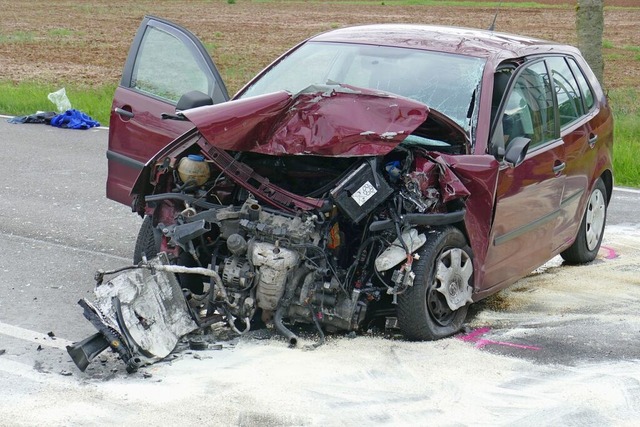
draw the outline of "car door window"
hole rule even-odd
[[[208,68],[200,55],[193,50],[189,49],[189,46],[175,36],[156,27],[148,27],[144,34],[132,73],[131,88],[174,103],[184,94],[190,91],[196,90],[210,95],[213,82],[207,72]]]
[[[558,107],[558,115],[561,127],[571,124],[584,114],[584,108],[577,83],[567,63],[563,57],[552,57],[547,59],[548,64],[550,69],[557,99]]]
[[[529,66],[518,75],[506,101],[501,120],[501,128],[506,146],[516,137],[530,138],[530,149],[555,138],[555,127],[553,103],[553,98],[548,74],[544,62],[540,61]]]
[[[587,111],[591,110],[595,104],[594,99],[593,93],[588,83],[586,78],[581,70],[573,58],[567,58],[568,62],[573,73],[578,83],[579,88],[580,88],[585,107]]]

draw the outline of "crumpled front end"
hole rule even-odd
[[[162,262],[144,263],[96,289],[96,303],[81,301],[86,316],[100,332],[69,351],[82,370],[94,354],[111,345],[130,369],[162,359],[171,351],[181,336],[223,318],[232,332],[242,334],[261,324],[274,329],[294,347],[298,341],[291,324],[307,324],[316,329],[320,345],[326,332],[367,330],[381,322],[393,326],[397,306],[426,267],[414,270],[430,240],[446,229],[462,232],[473,250],[474,274],[467,252],[460,258],[461,248],[449,252],[456,264],[442,267],[448,269],[464,268],[464,274],[438,275],[446,284],[430,296],[438,304],[443,324],[472,300],[474,287],[482,275],[482,265],[491,218],[498,164],[492,156],[470,154],[470,144],[464,131],[447,117],[412,100],[373,90],[339,86],[312,88],[295,95],[281,92],[183,112],[196,127],[175,140],[148,162],[134,187],[135,211],[149,218],[146,235],[155,237],[145,249],[147,258],[161,253]]]

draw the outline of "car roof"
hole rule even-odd
[[[578,50],[574,47],[540,39],[492,31],[457,27],[407,24],[381,24],[349,27],[331,31],[312,37],[309,41],[353,43],[409,48],[460,54],[493,60],[495,62],[508,58],[516,58],[539,53],[560,53],[579,54]]]

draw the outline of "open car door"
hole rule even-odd
[[[114,95],[110,120],[108,155],[107,197],[124,204],[131,205],[130,191],[142,167],[153,155],[178,136],[194,126],[188,121],[168,120],[162,118],[163,113],[174,114],[180,98],[187,93],[198,91],[198,104],[193,106],[222,103],[229,99],[226,88],[216,67],[203,45],[192,33],[170,22],[147,15],[141,23],[130,49],[123,71],[121,82]]]

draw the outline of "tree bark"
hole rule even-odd
[[[576,22],[578,47],[602,85],[603,83],[604,64],[602,56],[602,39],[604,24],[604,15],[603,10],[604,4],[604,0],[577,0],[576,17]]]

